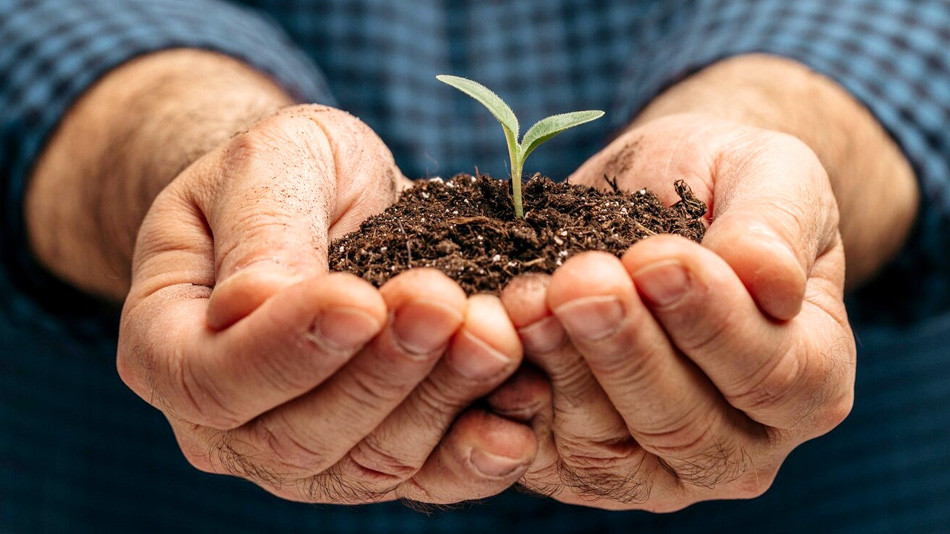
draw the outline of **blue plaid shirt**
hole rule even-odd
[[[77,531],[205,531],[248,532],[283,530],[457,532],[536,526],[550,533],[578,531],[774,531],[936,532],[950,528],[950,273],[950,4],[945,0],[547,0],[543,1],[343,0],[0,0],[0,532]],[[582,108],[606,109],[610,118],[558,137],[529,163],[553,176],[566,176],[662,89],[720,58],[760,51],[793,58],[836,80],[869,108],[902,148],[918,175],[924,199],[918,223],[900,259],[849,303],[860,343],[856,409],[836,431],[793,452],[767,495],[752,501],[704,503],[675,514],[615,513],[572,507],[512,492],[475,504],[423,514],[394,503],[361,507],[310,506],[279,501],[245,481],[199,473],[185,463],[163,418],[122,386],[114,370],[117,312],[74,292],[39,269],[25,246],[21,202],[26,179],[46,139],[73,101],[105,72],[137,55],[173,47],[207,48],[232,55],[268,73],[299,99],[332,104],[353,112],[379,132],[408,176],[446,175],[474,168],[502,175],[506,156],[490,117],[466,98],[437,84],[434,74],[451,73],[475,78],[498,91],[528,123],[548,114]]]

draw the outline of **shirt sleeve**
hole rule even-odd
[[[667,86],[720,59],[748,53],[766,53],[793,59],[836,81],[865,105],[899,145],[915,170],[923,200],[911,237],[901,253],[875,280],[851,298],[851,313],[904,322],[950,309],[950,136],[946,133],[950,118],[950,0],[794,0],[696,0],[692,10],[682,9],[682,2],[668,2],[656,18],[655,35],[644,39],[647,44],[636,64],[622,81],[621,94],[630,95],[621,105],[620,114],[629,118]]]
[[[322,74],[274,23],[257,12],[217,0],[6,0],[0,3],[0,157],[0,267],[13,286],[42,301],[42,293],[54,293],[53,300],[68,301],[61,292],[69,290],[37,267],[28,251],[22,214],[22,197],[31,168],[56,125],[79,95],[108,71],[137,56],[164,49],[188,47],[211,50],[232,56],[269,75],[299,101],[333,103]]]

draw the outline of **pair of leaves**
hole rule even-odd
[[[513,164],[516,161],[522,165],[529,154],[542,144],[556,135],[570,128],[599,118],[605,114],[602,110],[587,110],[554,115],[543,119],[534,124],[524,135],[520,143],[518,143],[519,125],[517,118],[511,109],[499,96],[483,85],[470,79],[448,75],[438,75],[436,79],[459,90],[473,98],[486,107],[501,124],[504,129]]]

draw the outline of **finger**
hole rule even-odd
[[[623,489],[630,480],[625,477],[615,477],[612,468],[627,467],[640,461],[643,451],[632,439],[625,423],[562,328],[557,318],[552,315],[548,305],[547,295],[551,277],[544,275],[528,275],[514,279],[503,292],[502,300],[521,337],[527,359],[544,371],[551,383],[553,418],[550,424],[557,458],[553,461],[546,457],[532,468],[531,479],[536,490],[547,493],[560,491],[560,484],[568,485],[571,491],[586,497],[595,497],[605,485]],[[541,449],[546,456],[550,449]]]
[[[262,415],[250,424],[233,431],[235,450],[244,456],[261,459],[261,464],[273,471],[304,477],[324,471],[337,462],[397,408],[434,367],[463,321],[467,305],[464,293],[454,282],[436,270],[421,269],[405,272],[391,280],[380,289],[390,313],[389,321],[381,333],[364,349],[335,374],[314,390]]]
[[[622,439],[627,433],[622,421],[599,386],[578,352],[574,349],[560,324],[549,310],[546,298],[550,277],[546,275],[529,275],[514,279],[503,292],[502,300],[524,344],[525,357],[546,373],[550,380],[553,394],[555,437],[565,439],[558,441],[560,447],[590,441],[608,442]]]
[[[842,328],[843,310],[837,310],[837,319],[828,320],[826,309],[808,304],[793,324],[777,323],[762,315],[737,276],[723,260],[711,251],[688,241],[670,236],[647,240],[632,247],[622,260],[642,296],[675,345],[702,369],[728,402],[754,420],[770,427],[793,428],[828,401],[845,396],[847,381],[829,380],[836,372],[853,367],[848,362],[849,329]],[[811,349],[812,340],[831,336],[841,338],[824,345],[842,347],[836,355]],[[834,299],[826,299],[827,305],[835,311]],[[801,324],[809,325],[806,332]]]
[[[194,188],[191,200],[202,209],[213,237],[216,284],[208,310],[208,322],[213,328],[221,329],[243,317],[278,290],[303,277],[324,273],[327,269],[327,249],[331,228],[336,232],[353,229],[362,219],[381,210],[393,201],[398,173],[388,151],[371,131],[350,115],[326,107],[300,106],[284,110],[234,138],[216,153],[215,167],[207,170],[215,187]],[[389,177],[380,183],[379,176]]]
[[[736,272],[763,311],[780,320],[791,319],[800,310],[807,277],[816,258],[833,244],[837,226],[837,208],[827,175],[814,153],[802,142],[791,136],[723,121],[712,123],[706,117],[695,115],[675,115],[655,120],[622,135],[603,151],[589,160],[571,176],[572,181],[606,188],[603,175],[616,177],[622,187],[631,190],[648,187],[667,205],[677,201],[671,183],[683,178],[697,197],[708,204],[711,223],[702,243],[722,256]]]
[[[528,490],[543,495],[552,495],[560,493],[562,487],[559,470],[559,456],[554,439],[552,426],[554,417],[551,385],[544,373],[532,364],[523,364],[516,373],[490,395],[486,399],[488,405],[494,413],[515,421],[530,424],[535,434],[538,444],[538,451],[534,460],[520,482]]]
[[[480,410],[471,410],[461,416],[444,440],[415,476],[396,490],[398,497],[426,503],[445,504],[488,497],[499,493],[517,482],[534,458],[537,451],[537,443],[534,433],[529,427]]]
[[[136,392],[176,417],[201,425],[222,429],[236,428],[271,408],[304,394],[324,381],[341,367],[381,330],[386,321],[386,306],[378,291],[365,281],[349,274],[333,273],[322,277],[306,280],[287,288],[255,311],[244,321],[222,332],[213,332],[202,324],[208,295],[191,295],[171,288],[155,293],[125,316],[123,346],[139,349],[133,353],[120,351],[120,371]]]
[[[825,170],[812,151],[800,141],[790,136],[774,133],[764,140],[760,136],[749,135],[748,141],[740,140],[731,145],[729,152],[718,160],[716,189],[728,194],[717,194],[713,215],[713,221],[702,243],[722,257],[734,270],[762,309],[777,319],[786,320],[795,316],[801,308],[807,279],[816,258],[833,245],[838,223],[838,209]]]
[[[548,303],[614,406],[623,418],[630,433],[641,447],[663,459],[681,479],[700,486],[718,482],[737,467],[732,463],[746,460],[739,451],[751,441],[752,425],[743,423],[744,417],[727,405],[702,373],[677,353],[664,332],[638,297],[630,277],[618,259],[606,253],[590,252],[571,257],[553,276],[548,293]]]
[[[502,383],[520,364],[521,346],[516,333],[496,296],[477,295],[470,298],[464,324],[455,335],[447,352],[430,374],[396,410],[351,450],[341,463],[355,464],[348,469],[371,474],[363,478],[363,486],[369,490],[384,493],[394,488],[417,472],[445,435],[452,422],[467,406]]]

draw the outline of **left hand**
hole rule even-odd
[[[552,394],[547,416],[535,421],[542,439],[537,457],[521,483],[564,502],[614,509],[676,510],[702,500],[750,498],[765,492],[791,449],[832,429],[846,417],[852,407],[856,347],[844,308],[844,254],[838,226],[838,209],[825,171],[811,149],[791,136],[694,114],[664,117],[626,132],[572,175],[572,182],[603,187],[605,173],[629,191],[647,186],[669,205],[675,201],[671,184],[682,177],[710,208],[711,225],[701,245],[673,236],[655,236],[635,244],[621,259],[593,251],[572,257],[552,276],[532,275],[512,282],[502,299],[523,340],[526,358],[546,373],[551,385],[523,373],[488,399],[503,414],[507,404],[534,395],[540,402]]]

